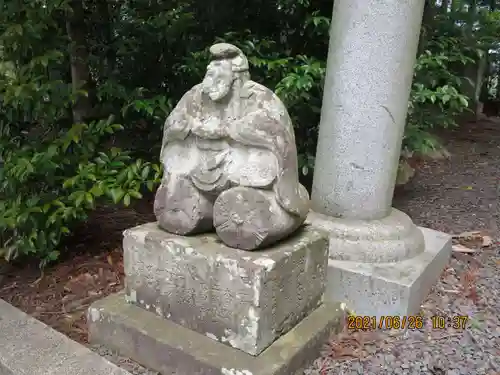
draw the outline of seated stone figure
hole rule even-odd
[[[212,46],[210,50],[212,57],[202,83],[195,86],[184,95],[165,121],[162,149],[160,158],[164,168],[164,177],[156,194],[154,210],[160,227],[168,232],[181,235],[189,235],[213,231],[214,227],[220,239],[229,247],[252,250],[268,246],[290,235],[303,223],[309,210],[309,196],[306,190],[298,181],[297,154],[293,127],[285,106],[272,91],[250,79],[247,59],[240,49],[230,44],[220,43]]]

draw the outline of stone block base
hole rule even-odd
[[[280,336],[285,333],[317,307],[321,302],[324,294],[328,253],[328,239],[326,233],[310,228],[303,228],[286,240],[268,249],[257,251],[247,251],[230,248],[221,243],[215,234],[207,234],[189,237],[178,236],[161,230],[156,223],[149,223],[124,231],[125,289],[128,301],[164,318],[252,355],[258,354]]]
[[[94,344],[102,344],[124,356],[128,357],[145,366],[166,375],[297,375],[319,355],[319,350],[330,334],[341,329],[345,320],[339,304],[324,303],[287,333],[277,340],[259,355],[253,356],[218,342],[206,336],[191,330],[127,302],[122,292],[96,302],[89,308],[88,321],[90,341]]]
[[[333,260],[329,259],[327,275],[327,290],[325,294],[325,299],[331,301],[338,301],[346,303],[347,307],[359,316],[406,316],[418,314],[422,301],[427,297],[431,287],[435,284],[449,260],[451,253],[451,237],[444,233],[425,228],[419,228],[424,235],[425,247],[424,252],[410,259],[392,263],[371,263]]]

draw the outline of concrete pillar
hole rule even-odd
[[[395,182],[419,37],[424,4],[425,0],[336,0],[334,4],[328,59],[312,195],[312,206],[314,211],[340,218],[367,219],[379,219],[389,215]]]
[[[451,253],[451,238],[447,235],[428,229],[417,227],[407,215],[391,207],[420,31],[425,0],[335,0],[333,14],[326,76],[312,193],[312,211],[307,219],[309,223],[330,233],[328,276],[326,298],[346,303],[356,314],[374,316],[417,314],[421,302],[439,276]]]

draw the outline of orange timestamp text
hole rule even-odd
[[[445,329],[450,328],[455,329],[462,330],[466,329],[468,321],[469,321],[469,317],[467,316],[455,315],[457,316],[432,316],[430,320],[431,320],[431,324],[433,329]]]
[[[349,330],[365,330],[388,329],[424,329],[424,317],[419,315],[411,316],[358,316],[350,315],[347,320],[347,325]]]

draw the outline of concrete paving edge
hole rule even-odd
[[[0,299],[0,375],[97,375],[131,375],[131,374],[106,360],[86,347],[76,342]]]

